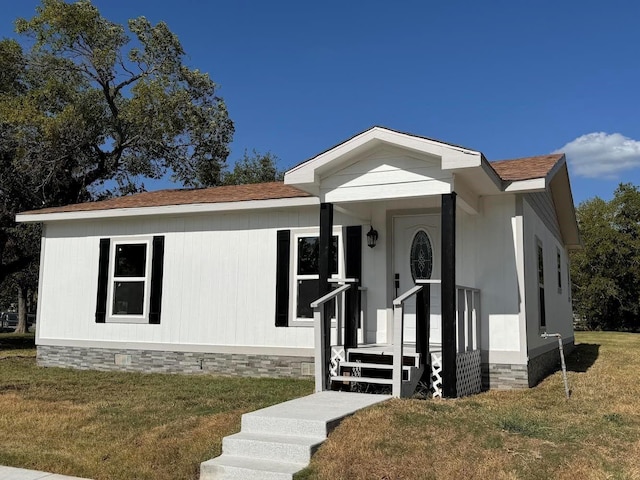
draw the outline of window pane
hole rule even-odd
[[[319,239],[318,237],[298,237],[298,275],[314,275],[318,273]],[[330,260],[330,273],[334,274],[338,274],[338,237],[333,235],[332,240],[332,257]]]
[[[115,270],[114,275],[116,277],[145,277],[146,257],[146,244],[121,244],[116,246]]]
[[[422,280],[431,278],[433,262],[432,246],[428,236],[425,231],[421,230],[416,233],[412,242],[410,254],[410,268],[413,280]]]
[[[136,282],[114,282],[113,307],[113,315],[143,315],[144,291],[144,281],[138,281]]]
[[[319,298],[319,279],[311,279],[309,280],[298,280],[297,312],[296,313],[297,318],[304,318],[313,319],[313,310],[310,306],[311,303]],[[332,318],[335,317],[335,301],[330,303],[330,314]]]

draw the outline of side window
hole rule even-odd
[[[293,281],[294,290],[293,292],[295,320],[313,320],[313,312],[309,304],[318,298],[319,287],[318,255],[319,251],[319,237],[306,234],[294,234]],[[340,238],[334,234],[332,250],[334,254],[330,260],[330,273],[335,276],[340,274]]]
[[[96,323],[114,322],[129,323],[160,323],[164,254],[164,236],[156,236],[131,239],[101,239],[98,274],[98,287],[96,307]]]
[[[546,328],[546,320],[544,286],[544,258],[542,242],[536,237],[537,266],[538,301],[539,311],[539,322],[540,328]]]
[[[561,294],[562,292],[562,259],[560,251],[557,247],[556,249],[557,263],[557,285],[558,293]]]
[[[148,242],[132,243],[115,241],[113,247],[113,262],[110,271],[110,317],[137,318],[148,316],[148,303],[150,268],[150,264],[148,252]]]

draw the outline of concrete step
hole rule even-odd
[[[293,475],[307,466],[311,456],[326,438],[329,432],[339,424],[342,419],[361,409],[389,399],[389,395],[371,395],[367,394],[327,391],[317,393],[252,412],[243,415],[241,432],[223,439],[223,452],[221,456],[202,463],[200,480],[291,480]]]
[[[223,455],[201,463],[200,470],[200,480],[293,480],[293,474],[305,468],[308,463],[293,463],[239,456],[223,454]]]
[[[242,432],[223,438],[223,444],[222,451],[224,455],[239,456],[267,459],[285,459],[289,462],[306,464],[310,461],[311,457],[325,439],[325,437],[316,437],[285,435],[276,435],[260,433],[253,433]]]

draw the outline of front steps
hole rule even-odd
[[[383,385],[390,389],[393,383],[392,375],[393,365],[393,354],[392,347],[383,345],[346,349],[346,360],[340,361],[338,367],[339,374],[330,377],[332,389],[368,389],[372,387]],[[411,396],[414,392],[422,376],[425,367],[420,366],[420,354],[415,352],[415,348],[405,348],[403,357],[402,396]]]
[[[387,400],[391,396],[343,392],[324,391],[243,415],[241,432],[224,438],[222,448],[222,456],[201,463],[200,480],[292,480],[293,474],[307,467],[312,455],[326,439],[328,434],[346,417],[365,407]]]

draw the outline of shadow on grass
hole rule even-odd
[[[581,343],[577,345],[567,357],[566,362],[567,368],[569,371],[582,373],[587,372],[590,367],[594,364],[598,357],[600,345],[596,344]]]
[[[32,333],[23,334],[7,333],[0,333],[0,350],[7,350],[26,349],[35,348],[35,335]]]

